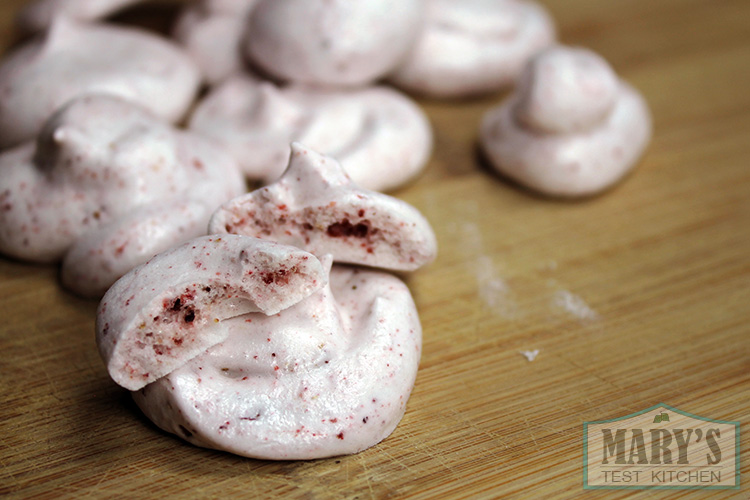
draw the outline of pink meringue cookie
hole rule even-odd
[[[157,256],[126,274],[109,289],[101,301],[97,318],[96,338],[100,353],[114,382],[130,390],[137,390],[178,368],[210,347],[226,339],[230,332],[228,319],[251,312],[260,312],[270,315],[276,314],[309,296],[327,282],[326,272],[316,257],[299,249],[243,236],[225,235],[201,237]]]
[[[33,39],[12,52],[0,66],[0,95],[4,96],[0,103],[0,149],[34,138],[50,115],[69,100],[85,93],[105,93],[119,96],[140,104],[159,116],[173,122],[180,120],[186,112],[197,92],[200,78],[196,65],[179,47],[159,37],[140,30],[101,24],[83,24],[64,18],[59,18],[45,35]]]
[[[424,113],[414,102],[394,90],[384,87],[345,91],[329,91],[299,86],[279,87],[247,76],[237,76],[227,80],[200,103],[191,119],[190,128],[223,143],[234,156],[250,179],[261,179],[265,182],[274,181],[284,172],[288,158],[288,144],[293,141],[303,142],[314,149],[337,158],[355,182],[368,189],[385,191],[397,188],[415,177],[427,164],[432,148],[432,134],[429,122]]]
[[[240,72],[245,66],[242,50],[242,42],[248,21],[248,16],[258,0],[204,0],[189,5],[181,12],[174,29],[174,36],[194,59],[200,68],[205,81],[213,86],[232,74]]]
[[[17,20],[22,29],[28,32],[42,31],[50,27],[57,18],[64,17],[85,21],[98,20],[132,5],[140,3],[145,0],[33,0],[20,13]]]
[[[77,239],[65,254],[62,264],[60,280],[63,286],[81,295],[89,297],[101,297],[113,283],[131,269],[179,243],[204,235],[211,212],[205,201],[198,201],[177,199],[166,202],[139,206],[97,229],[88,232]]]
[[[402,60],[413,43],[421,27],[423,11],[423,0],[389,0],[367,1],[329,0],[261,0],[251,14],[245,46],[248,57],[266,72],[282,80],[316,85],[335,86],[358,86],[373,82],[389,73]]]
[[[243,456],[273,460],[312,459],[359,452],[376,444],[391,434],[402,417],[416,377],[421,347],[421,328],[413,301],[407,287],[399,279],[387,274],[335,266],[330,275],[330,285],[275,316],[251,314],[226,321],[230,332],[226,340],[133,395],[143,412],[161,428],[198,446],[228,451]]]
[[[480,128],[480,142],[490,162],[501,173],[537,191],[555,196],[585,196],[601,191],[617,182],[635,165],[648,143],[651,135],[651,121],[647,104],[636,90],[616,76],[605,60],[587,49],[554,47],[539,54],[530,62],[515,93],[502,105],[486,113]]]
[[[403,89],[428,96],[446,98],[468,96],[495,91],[513,84],[521,72],[526,62],[538,51],[552,44],[555,39],[555,29],[552,19],[542,7],[531,1],[503,0],[427,0],[425,29],[407,57],[389,77],[390,81]]]
[[[331,254],[336,262],[358,264],[387,269],[407,271],[414,270],[434,260],[437,252],[436,238],[427,220],[412,205],[387,195],[358,188],[334,159],[319,154],[295,142],[293,146],[288,169],[276,183],[230,201],[221,206],[210,219],[209,232],[241,234],[297,246],[317,255]]]
[[[72,290],[85,294],[101,293],[135,261],[143,262],[152,255],[138,240],[154,237],[154,249],[165,249],[192,237],[199,226],[205,228],[211,213],[219,204],[244,192],[244,182],[235,162],[213,143],[193,133],[179,131],[141,107],[113,96],[91,95],[74,99],[50,118],[36,142],[27,143],[0,155],[0,253],[28,261],[53,262],[65,258],[64,281]],[[157,214],[159,205],[163,211],[186,210],[188,220]],[[132,218],[137,211],[146,210],[151,223],[138,225]],[[116,234],[117,247],[111,248],[107,242]],[[177,202],[193,203],[180,209]],[[142,230],[150,233],[145,236],[136,234]],[[114,266],[113,259],[121,262]]]

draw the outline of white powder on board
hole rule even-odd
[[[577,318],[583,320],[591,320],[596,319],[599,317],[598,313],[594,310],[580,297],[566,290],[559,290],[553,295],[552,300],[553,306],[560,308]]]
[[[513,298],[509,287],[505,281],[499,276],[489,256],[481,255],[475,259],[475,273],[478,286],[478,294],[485,304],[495,312],[505,317],[511,318],[516,316],[518,307],[516,302]]]

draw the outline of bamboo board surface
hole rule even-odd
[[[489,172],[476,156],[477,127],[482,113],[502,99],[503,93],[472,102],[422,102],[435,128],[436,148],[428,170],[416,183],[394,194],[417,206],[435,226],[441,254],[435,263],[408,278],[424,327],[424,347],[419,375],[404,419],[390,438],[358,455],[306,462],[264,462],[193,447],[158,430],[137,411],[128,394],[109,380],[93,341],[95,302],[78,299],[57,287],[56,269],[0,259],[0,494],[21,498],[236,497],[349,498],[707,498],[707,491],[583,491],[582,486],[582,422],[615,418],[663,403],[700,416],[743,423],[742,490],[710,492],[712,498],[748,498],[750,460],[746,446],[750,419],[750,15],[747,0],[607,0],[546,0],[565,43],[590,47],[607,58],[619,74],[643,92],[654,114],[655,137],[637,171],[611,192],[586,201],[564,202],[537,197]],[[176,2],[161,2],[117,18],[165,29],[173,17]],[[0,6],[0,52],[16,40],[11,18],[24,1],[4,0]],[[538,357],[531,363],[518,351],[540,349]]]

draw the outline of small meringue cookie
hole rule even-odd
[[[114,382],[130,390],[137,390],[178,368],[210,347],[224,341],[230,334],[230,319],[251,312],[274,315],[292,306],[321,288],[327,281],[327,271],[316,257],[299,249],[253,238],[233,235],[222,235],[197,238],[161,254],[127,273],[110,288],[102,299],[97,316],[96,338],[100,353]]]
[[[71,99],[85,93],[106,93],[129,99],[147,108],[160,117],[175,122],[183,117],[197,92],[200,78],[196,65],[180,48],[166,40],[141,30],[101,24],[83,24],[63,17],[57,19],[46,35],[36,37],[11,53],[0,66],[0,95],[4,96],[0,104],[0,149],[12,146],[33,138],[50,115]]]
[[[635,165],[649,142],[651,134],[651,121],[647,104],[636,90],[616,76],[605,60],[589,50],[558,46],[543,51],[529,63],[514,94],[500,106],[487,112],[480,127],[480,143],[491,164],[501,173],[532,189],[554,196],[586,196],[603,190],[617,182]]]
[[[34,0],[22,9],[17,19],[19,25],[24,31],[33,32],[46,30],[60,17],[66,17],[83,21],[92,21],[104,18],[125,8],[142,2],[145,0]]]
[[[131,234],[132,242],[116,250],[127,241],[121,241],[115,249],[105,248],[109,235],[129,227],[155,232],[156,250],[180,243],[193,236],[196,227],[207,224],[209,216],[219,204],[244,192],[244,181],[234,160],[211,142],[193,133],[179,131],[135,104],[110,95],[87,95],[73,100],[53,115],[44,127],[37,141],[22,145],[0,155],[0,253],[21,259],[38,262],[54,262],[65,258],[63,276],[76,276],[75,280],[64,278],[64,284],[81,294],[102,293],[135,260],[143,261],[152,255],[140,248],[139,235]],[[132,224],[132,215],[147,206],[162,206],[164,210],[174,210],[176,201],[191,202],[204,207],[189,209],[188,216],[197,220],[182,221],[168,217],[159,217],[153,208],[148,214],[154,224]],[[177,239],[170,242],[163,231],[171,233]],[[120,261],[120,265],[112,265],[112,257]],[[80,268],[89,265],[89,271],[82,273]],[[76,244],[80,248],[66,256]],[[110,251],[110,258],[98,254]],[[81,245],[89,251],[80,252]]]
[[[555,29],[552,19],[542,7],[532,1],[504,0],[427,0],[426,26],[417,42],[406,58],[389,77],[391,82],[405,90],[432,97],[445,98],[465,97],[495,91],[513,84],[521,72],[525,64],[535,53],[552,44],[555,39]]]
[[[432,149],[432,130],[424,112],[407,97],[389,88],[381,87],[344,91],[329,91],[300,86],[278,87],[249,76],[237,76],[229,79],[213,91],[198,106],[190,122],[190,128],[223,143],[237,160],[248,178],[270,182],[278,178],[287,166],[289,142],[299,141],[318,151],[337,158],[354,181],[364,188],[381,191],[392,190],[412,180],[426,165]]]
[[[241,234],[297,246],[316,255],[331,254],[335,262],[357,264],[392,270],[413,271],[435,259],[437,252],[437,242],[429,223],[415,208],[403,201],[384,194],[357,188],[335,159],[320,154],[294,142],[288,168],[283,176],[275,183],[229,201],[220,207],[211,218],[208,232]]]
[[[407,287],[396,277],[383,273],[333,266],[328,286],[275,316],[251,314],[226,321],[230,333],[227,339],[133,395],[137,404],[157,426],[198,446],[223,450],[247,457],[276,460],[311,459],[356,453],[376,444],[391,434],[402,417],[415,380],[421,351],[421,328],[414,303]]]
[[[420,31],[424,9],[423,0],[387,0],[369,1],[327,0],[261,0],[251,14],[245,46],[247,57],[266,72],[282,80],[324,86],[361,86],[375,81],[392,71],[405,56]]]
[[[175,26],[173,36],[194,59],[200,68],[205,82],[211,85],[215,85],[232,74],[240,72],[245,66],[242,50],[242,42],[250,12],[259,0],[202,0],[186,7],[179,16]]]

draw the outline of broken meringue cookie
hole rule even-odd
[[[156,253],[204,233],[208,220],[217,205],[244,192],[244,181],[234,161],[213,143],[193,133],[179,131],[139,106],[116,97],[104,95],[89,95],[75,99],[54,114],[44,127],[37,141],[24,144],[0,155],[0,254],[35,262],[55,262],[63,259],[63,285],[78,293],[93,296],[100,295],[135,263],[143,262]],[[137,214],[147,217],[142,221],[136,220]]]
[[[266,72],[280,80],[322,86],[359,86],[374,82],[394,69],[405,56],[420,30],[424,8],[423,0],[381,0],[377,1],[315,0],[260,0],[251,13],[245,44],[246,53],[249,59]]]
[[[48,32],[35,38],[13,51],[0,65],[0,94],[4,97],[0,102],[0,148],[6,148],[34,138],[52,113],[70,100],[85,93],[111,94],[128,99],[145,107],[161,118],[174,122],[182,118],[196,95],[200,80],[199,71],[195,64],[178,46],[160,37],[137,29],[101,24],[84,24],[62,17],[56,20]]]
[[[249,314],[224,321],[229,334],[226,339],[162,378],[133,394],[134,400],[146,415],[161,428],[199,446],[227,451],[252,458],[278,460],[311,459],[356,453],[377,444],[391,434],[402,417],[416,377],[421,348],[421,328],[415,305],[405,284],[390,274],[334,266],[327,286],[277,315]]]
[[[506,102],[485,114],[480,129],[480,143],[488,159],[497,171],[530,188],[549,195],[570,197],[591,195],[612,186],[632,168],[641,156],[651,137],[651,121],[647,104],[635,89],[617,77],[605,60],[589,50],[559,46],[543,51],[530,61],[516,90]]]
[[[514,83],[528,60],[537,52],[555,42],[555,29],[552,19],[541,6],[531,1],[520,0],[427,0],[425,28],[408,55],[389,77],[390,81],[402,89],[427,96],[442,98],[466,97],[499,90]]]
[[[298,143],[293,143],[288,167],[282,177],[273,184],[227,202],[214,213],[209,224],[209,233],[225,233],[241,234],[297,246],[317,255],[332,254],[334,261],[402,271],[414,270],[432,261],[437,253],[436,238],[427,220],[411,205],[390,196],[356,187],[335,159],[318,154]]]
[[[210,347],[226,339],[229,333],[227,320],[250,312],[262,312],[267,315],[276,314],[310,295],[326,283],[326,272],[316,257],[299,249],[261,240],[233,235],[200,237],[157,256],[126,274],[109,289],[101,301],[97,321],[97,344],[113,381],[130,390],[137,390],[178,368]]]
[[[24,7],[17,19],[18,24],[24,31],[31,32],[43,31],[51,26],[55,20],[62,16],[83,21],[94,21],[115,13],[127,7],[143,2],[145,0],[34,0]]]
[[[248,178],[268,182],[276,180],[283,172],[287,164],[289,142],[301,141],[314,149],[338,159],[355,182],[365,188],[380,191],[392,190],[410,181],[420,173],[429,159],[432,148],[432,130],[424,112],[409,98],[392,89],[381,87],[344,91],[329,91],[300,86],[278,87],[247,75],[231,77],[211,93],[198,106],[190,122],[190,128],[212,138],[225,145],[239,163]]]
[[[104,295],[97,320],[97,339],[113,380],[134,392],[134,400],[156,425],[194,444],[259,459],[312,459],[359,452],[380,442],[393,431],[403,415],[416,378],[421,349],[421,328],[415,304],[406,285],[393,275],[378,271],[331,265],[334,260],[392,269],[414,269],[435,258],[435,237],[428,223],[414,208],[388,196],[356,188],[335,161],[293,143],[290,165],[278,183],[227,203],[213,216],[209,231],[241,230],[253,235],[213,234],[161,255],[125,275]],[[253,303],[262,313],[248,311]],[[277,252],[272,259],[267,244]]]
[[[174,37],[194,59],[200,68],[204,79],[210,85],[217,84],[232,74],[240,72],[246,66],[242,52],[242,41],[248,21],[248,16],[258,0],[201,0],[186,7],[179,16],[174,29]]]

